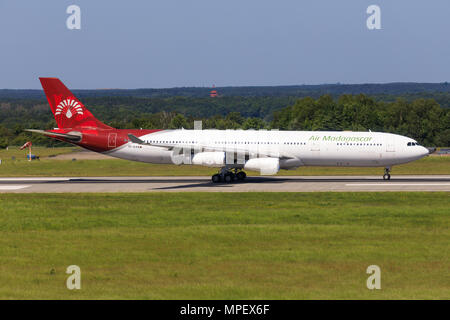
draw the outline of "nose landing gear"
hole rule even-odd
[[[385,167],[385,172],[383,176],[383,180],[390,180],[391,176],[390,173],[390,169],[388,166],[386,169]]]
[[[237,180],[241,180],[239,181],[245,180],[246,176],[245,172],[239,169],[235,168],[234,172],[225,168],[222,168],[220,172],[216,174],[214,174],[211,178],[212,182],[215,183],[223,182],[230,183]]]

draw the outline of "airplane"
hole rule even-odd
[[[51,130],[26,129],[28,131],[42,134],[49,137],[76,145],[92,151],[123,159],[158,164],[188,164],[220,168],[211,178],[214,183],[224,182],[229,183],[246,178],[246,171],[256,171],[263,175],[275,175],[280,169],[289,170],[304,166],[363,167],[385,167],[383,180],[390,180],[392,166],[410,162],[422,158],[430,153],[428,149],[418,144],[416,140],[396,134],[377,132],[327,131],[236,130],[198,129],[191,130],[181,129],[171,130],[115,129],[99,121],[92,114],[58,78],[39,78],[58,127]]]

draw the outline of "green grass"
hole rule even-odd
[[[53,156],[70,153],[76,151],[81,151],[82,149],[76,146],[72,147],[61,147],[49,148],[45,147],[33,146],[32,149],[32,154],[38,155],[42,158],[46,157]],[[12,157],[16,157],[15,161],[26,161],[26,157],[28,153],[28,149],[24,150],[20,150],[20,146],[12,146],[8,148],[8,150],[4,149],[0,149],[0,157],[3,161],[10,162]]]
[[[450,299],[449,268],[450,198],[448,193],[178,193],[110,194],[0,194],[0,299],[108,299],[371,299]],[[80,265],[82,274],[82,289],[77,292],[65,289],[66,267],[73,264]],[[373,291],[366,289],[366,268],[373,264],[380,265],[382,289]]]
[[[53,160],[50,158],[43,158],[39,161],[25,161],[23,151],[20,158],[16,155],[16,160],[12,161],[10,156],[3,158],[3,162],[0,166],[0,177],[27,176],[194,176],[211,175],[217,172],[217,169],[204,167],[183,165],[179,166],[173,165],[163,165],[143,163],[117,159],[97,160],[79,160],[75,161],[67,160]],[[432,156],[410,163],[393,167],[392,175],[423,174],[450,174],[450,157],[442,156]],[[278,175],[383,175],[384,168],[348,168],[326,167],[301,167],[296,170],[281,170]],[[71,152],[72,148],[56,148],[47,150],[46,149],[44,154],[50,154],[67,153]],[[258,173],[247,172],[251,175],[258,175]]]

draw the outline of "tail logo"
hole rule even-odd
[[[68,98],[59,103],[56,109],[55,115],[65,114],[65,115],[69,120],[74,114],[78,114],[83,115],[83,109],[80,103],[75,100],[71,98]]]

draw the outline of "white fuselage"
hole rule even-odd
[[[225,152],[225,154],[240,154],[244,162],[251,158],[271,157],[279,159],[279,169],[289,169],[301,166],[386,167],[409,162],[419,159],[429,154],[427,149],[417,144],[413,139],[395,134],[374,132],[303,131],[227,130],[182,130],[164,130],[145,135],[139,138],[148,144],[140,144],[129,142],[107,153],[112,156],[124,159],[152,163],[177,163],[174,159],[174,153],[179,153],[179,149],[193,148],[192,154],[200,152]]]

